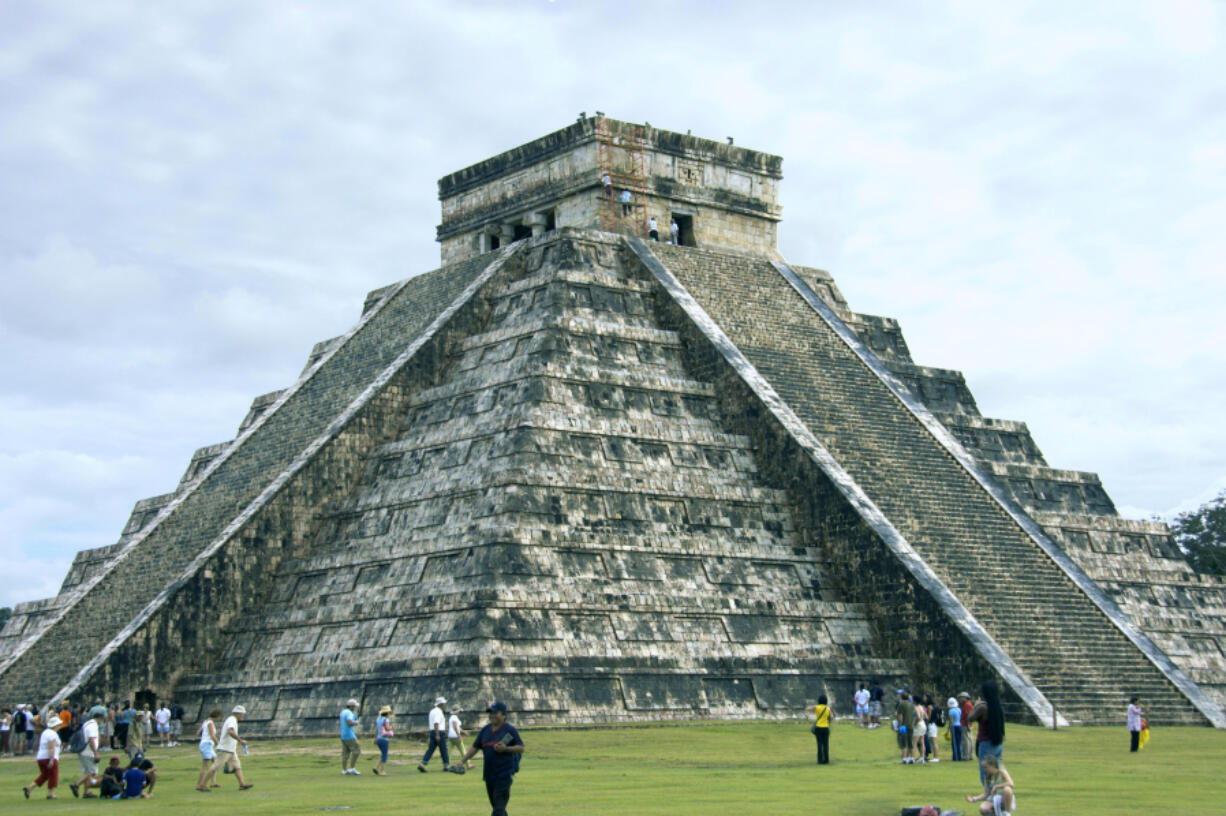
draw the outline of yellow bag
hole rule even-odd
[[[947,725],[941,732],[942,738],[944,742],[949,743],[952,741],[951,727]]]

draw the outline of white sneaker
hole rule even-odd
[[[352,768],[351,770],[350,768],[350,773],[353,775],[360,775],[360,773],[356,768]]]
[[[930,762],[935,763],[936,763],[940,762],[939,758],[934,758],[930,760]]]

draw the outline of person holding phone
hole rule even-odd
[[[525,752],[525,746],[517,730],[506,721],[507,708],[504,703],[495,700],[487,709],[489,722],[481,730],[470,746],[463,759],[466,764],[480,749],[484,756],[483,779],[486,785],[488,799],[492,808],[491,816],[507,816],[507,806],[514,775],[518,771],[520,756]]]

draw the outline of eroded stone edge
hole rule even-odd
[[[1053,711],[1051,703],[922,559],[900,532],[813,434],[695,299],[640,238],[627,238],[630,247],[697,327],[713,344],[728,363],[782,425],[786,431],[826,475],[863,520],[870,526],[920,584],[929,592],[940,607],[1012,688],[1040,722],[1051,722]],[[1068,722],[1057,713],[1057,724],[1067,726]]]
[[[1226,714],[1150,639],[1132,621],[1062,548],[1049,538],[1038,523],[1022,510],[984,470],[964,447],[911,391],[908,387],[894,376],[876,355],[785,262],[770,261],[776,269],[862,362],[955,460],[1090,599],[1104,614],[1164,675],[1216,728],[1226,728]]]
[[[362,408],[372,400],[383,388],[452,317],[524,246],[524,242],[517,242],[504,249],[418,337],[391,363],[288,466],[193,559],[180,575],[165,588],[51,699],[58,700],[72,694],[83,683],[182,586],[304,467],[322,447],[334,438]],[[315,366],[286,392],[219,460],[226,457],[277,409],[356,334],[381,312],[384,306],[394,300],[411,279],[405,279],[344,336],[344,340],[319,360]],[[171,508],[186,497],[186,493],[158,515],[159,522]],[[117,564],[130,547],[112,563]],[[206,474],[214,468],[219,461],[206,470]]]

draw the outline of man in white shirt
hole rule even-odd
[[[429,742],[428,748],[418,766],[418,770],[424,774],[427,770],[426,766],[437,748],[440,752],[444,765],[444,771],[450,766],[446,735],[445,717],[443,708],[446,704],[446,699],[440,696],[436,698],[435,705],[431,710],[428,716]]]
[[[653,216],[648,219],[649,236],[649,240],[654,241],[658,241],[659,238],[657,221],[655,217]]]
[[[859,726],[867,728],[869,724],[869,704],[870,694],[865,685],[861,684],[859,690],[854,693],[855,710],[860,719]]]
[[[100,734],[100,726],[106,716],[106,709],[96,704],[89,711],[82,729],[85,741],[85,748],[77,755],[84,776],[69,785],[74,797],[80,796],[80,787],[86,787],[84,798],[97,798],[95,794],[89,792],[89,788],[99,786],[98,761]]]
[[[156,730],[158,735],[160,747],[166,747],[169,737],[169,725],[171,717],[171,713],[164,701],[154,714]]]
[[[238,724],[246,714],[246,709],[241,705],[236,705],[223,725],[220,739],[215,750],[216,756],[211,772],[215,775],[218,770],[222,770],[228,767],[235,775],[238,782],[240,790],[246,790],[254,786],[245,780],[237,750],[239,744],[246,746],[247,742],[238,736]]]

